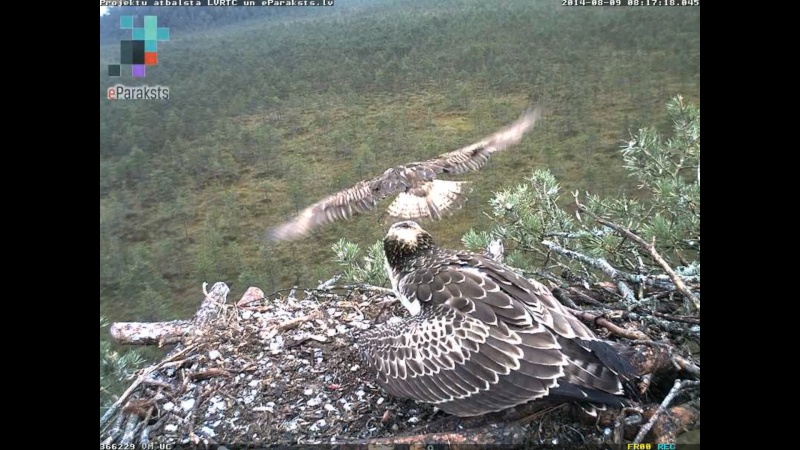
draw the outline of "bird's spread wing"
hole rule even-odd
[[[380,200],[405,187],[396,178],[389,176],[388,172],[370,180],[364,180],[349,188],[332,195],[306,208],[289,221],[271,229],[267,233],[267,239],[274,241],[278,241],[294,239],[306,234],[314,227],[337,220],[349,218],[356,214],[372,210]]]
[[[478,314],[491,320],[492,315],[515,329],[519,327],[528,328],[529,316],[534,329],[544,329],[553,337],[565,359],[564,377],[550,393],[564,397],[619,405],[623,403],[611,394],[623,394],[622,381],[634,374],[634,370],[609,343],[597,339],[593,332],[564,307],[544,285],[515,273],[499,263],[482,255],[464,252],[453,254],[452,258],[458,262],[449,266],[445,274],[454,270],[469,273],[471,277],[485,283],[485,296],[469,297],[476,300],[459,300],[466,311],[473,310],[470,314]],[[507,311],[515,311],[514,317],[510,317]],[[518,314],[520,307],[528,314]]]
[[[499,151],[516,144],[521,140],[524,134],[533,129],[536,122],[541,118],[542,110],[538,107],[528,111],[512,124],[481,141],[451,152],[445,153],[434,159],[429,160],[423,163],[438,173],[443,173],[459,174],[480,169],[486,162],[492,153]]]
[[[386,390],[395,395],[433,403],[449,413],[466,416],[501,410],[550,394],[592,402],[621,404],[615,394],[621,393],[621,385],[617,375],[602,358],[609,349],[561,305],[544,286],[531,282],[483,256],[465,253],[440,253],[431,263],[401,279],[397,289],[411,301],[429,302],[422,314],[411,319],[407,327],[378,329],[370,339],[369,360],[379,374],[379,380]]]
[[[306,208],[289,221],[267,231],[267,239],[275,241],[295,239],[309,232],[312,228],[374,209],[379,200],[401,190],[401,194],[388,210],[389,216],[397,219],[430,218],[439,219],[444,211],[457,208],[466,201],[467,182],[444,182],[435,179],[435,175],[442,172],[456,174],[481,168],[492,153],[519,142],[524,134],[530,130],[541,116],[541,110],[537,108],[527,112],[512,124],[482,141],[424,162],[391,168],[378,177],[360,182],[353,186],[330,196]]]
[[[461,416],[470,416],[503,409],[543,396],[562,373],[563,358],[556,349],[537,349],[525,343],[534,344],[535,340],[503,328],[491,327],[442,303],[434,306],[423,315],[415,316],[403,327],[384,327],[374,330],[365,341],[368,347],[365,352],[367,363],[377,371],[379,382],[387,392],[397,396],[432,403],[449,413]],[[534,364],[529,352],[542,353]]]

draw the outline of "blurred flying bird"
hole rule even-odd
[[[378,202],[388,196],[398,193],[397,198],[387,208],[388,217],[396,219],[440,219],[445,212],[461,206],[466,200],[468,182],[439,180],[437,174],[458,174],[481,169],[492,153],[505,149],[520,142],[524,134],[531,130],[541,116],[541,108],[535,108],[528,111],[513,123],[479,142],[423,162],[414,162],[389,168],[383,174],[371,179],[359,181],[356,185],[329,196],[305,209],[292,219],[268,231],[267,238],[274,241],[291,240],[305,235],[313,228],[341,219],[348,219],[354,215],[375,209]]]

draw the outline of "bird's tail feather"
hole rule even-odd
[[[425,218],[436,219],[441,219],[445,213],[461,207],[467,199],[466,195],[470,190],[468,182],[441,180],[433,180],[426,196],[420,196],[405,192],[400,193],[394,202],[388,207],[387,212],[391,218],[405,220]]]

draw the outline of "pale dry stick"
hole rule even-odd
[[[136,388],[155,371],[162,368],[179,357],[196,348],[199,344],[192,344],[159,363],[158,364],[142,370],[143,372],[114,403],[100,419],[100,429],[102,430],[107,422],[120,407],[123,402],[131,395]]]
[[[578,318],[589,323],[594,323],[605,328],[613,334],[633,340],[649,341],[651,339],[644,333],[637,330],[631,330],[625,329],[600,316],[595,315],[582,310],[569,308],[570,312]]]
[[[107,438],[101,443],[101,447],[110,448],[110,444],[116,441],[117,437],[122,433],[122,423],[124,419],[124,415],[120,414],[117,417],[111,429],[109,430]]]
[[[145,449],[150,448],[150,434],[154,431],[158,430],[164,424],[171,413],[167,413],[154,424],[147,426],[143,429],[141,433],[139,438],[140,448]]]
[[[124,448],[129,448],[134,439],[137,430],[140,423],[139,420],[139,416],[135,414],[129,414],[126,423],[124,431],[120,440],[120,445]]]
[[[277,330],[282,332],[287,330],[292,329],[307,321],[316,319],[320,319],[322,316],[322,311],[315,311],[311,313],[300,317],[287,320],[275,326]]]
[[[687,387],[700,385],[700,381],[686,380],[683,381],[677,380],[668,394],[664,399],[648,422],[642,427],[632,443],[637,444],[641,443],[644,438],[654,425],[657,420],[659,415],[664,413],[669,405],[677,394],[682,390]]]
[[[567,249],[551,241],[544,240],[540,243],[549,249],[548,250],[562,255],[566,257],[602,271],[610,278],[614,280],[619,280],[623,279],[633,283],[640,284],[644,283],[658,288],[667,289],[675,289],[674,285],[668,281],[662,281],[644,276],[631,274],[614,268],[608,261],[601,257],[593,258],[572,250]]]
[[[613,434],[614,443],[621,446],[623,444],[624,436],[624,427],[629,426],[636,425],[642,421],[642,409],[637,407],[623,407],[620,411],[615,420],[615,424]],[[635,413],[630,416],[628,416],[628,413]]]
[[[673,355],[673,362],[681,369],[693,375],[699,379],[700,377],[700,367],[691,361],[679,355]]]
[[[333,289],[354,290],[354,289],[370,291],[388,295],[393,295],[394,291],[391,289],[362,283],[362,284],[339,285],[331,286],[327,289]]]

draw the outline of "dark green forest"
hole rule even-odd
[[[549,168],[564,191],[587,190],[599,195],[638,194],[636,181],[627,176],[619,150],[639,127],[671,128],[664,106],[677,93],[700,105],[700,15],[697,7],[610,8],[561,6],[561,1],[511,0],[499,3],[474,0],[415,1],[381,0],[338,0],[333,8],[115,8],[100,20],[100,314],[111,320],[157,320],[189,317],[202,299],[201,282],[226,281],[235,300],[252,284],[268,293],[293,286],[314,287],[342,270],[333,260],[332,244],[344,237],[366,248],[384,235],[387,227],[376,213],[323,228],[302,240],[271,245],[262,238],[265,231],[314,201],[399,163],[427,159],[475,141],[517,118],[529,105],[543,104],[548,112],[539,126],[517,146],[493,156],[482,171],[460,177],[475,184],[468,204],[449,219],[426,226],[444,246],[459,248],[466,231],[489,229],[488,202],[494,192],[520,183],[536,169]],[[119,14],[158,14],[160,25],[170,27],[170,42],[159,43],[159,62],[144,79],[108,78],[106,65],[119,62],[119,39],[129,38],[119,27]],[[169,86],[169,101],[108,101],[105,89],[115,84]]]

